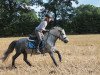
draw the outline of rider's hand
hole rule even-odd
[[[47,30],[43,30],[43,32],[49,32],[49,30],[45,29]]]
[[[43,34],[46,34],[44,33],[49,32],[49,30],[43,30]]]

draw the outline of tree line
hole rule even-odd
[[[0,0],[0,36],[17,36],[28,35],[34,32],[35,27],[40,23],[41,19],[45,14],[50,13],[52,12],[54,19],[54,21],[49,24],[52,24],[47,27],[49,29],[53,27],[54,26],[59,26],[65,29],[66,33],[69,34],[85,34],[96,33],[100,33],[100,7],[96,7],[92,5],[81,5],[78,7],[72,7],[72,1],[75,1],[73,2],[78,3],[78,1],[76,0],[48,0],[48,2],[43,2],[43,0],[11,0]],[[38,16],[37,16],[35,11],[27,7],[27,5],[33,5],[42,6],[46,9],[41,10],[38,14]]]

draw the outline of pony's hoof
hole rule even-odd
[[[16,66],[12,66],[13,69],[17,69],[17,67]]]
[[[30,67],[34,67],[32,64]]]
[[[46,56],[46,54],[43,54],[43,56]]]
[[[59,65],[57,64],[54,66],[59,67]]]
[[[62,62],[62,60],[58,60],[61,62]]]

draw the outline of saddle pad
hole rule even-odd
[[[36,47],[36,45],[34,41],[29,41],[28,44],[28,48],[31,49],[35,49]]]

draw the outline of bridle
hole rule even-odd
[[[57,36],[49,32],[53,29],[50,29],[48,32],[46,40],[44,41],[45,45],[47,41],[50,34],[56,37],[56,38],[60,38],[60,34],[59,36]]]
[[[44,41],[45,45],[49,37],[49,35],[53,35],[55,37],[60,39],[61,34],[62,34],[60,30],[57,30],[60,32],[59,36],[57,36],[49,32],[53,29],[53,28],[48,31],[46,40]],[[67,37],[63,38],[66,39],[66,38]]]

